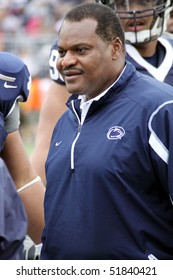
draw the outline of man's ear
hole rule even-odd
[[[112,58],[113,60],[117,60],[117,59],[120,55],[121,53],[122,55],[123,50],[123,46],[122,42],[119,37],[117,37],[113,39],[112,42]]]

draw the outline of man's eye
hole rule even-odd
[[[59,57],[63,57],[65,55],[65,51],[61,50],[58,50],[59,56]]]
[[[85,53],[87,49],[85,48],[77,48],[76,51],[77,53],[81,54]]]

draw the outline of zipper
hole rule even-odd
[[[74,151],[76,143],[80,135],[82,125],[81,124],[80,118],[79,117],[75,109],[74,105],[74,101],[72,99],[72,108],[78,121],[78,132],[72,144],[71,149],[71,169],[74,170]]]

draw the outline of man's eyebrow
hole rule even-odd
[[[72,45],[70,48],[71,49],[75,49],[79,47],[88,47],[91,45],[87,42],[80,42],[82,43],[77,43]],[[61,45],[57,45],[57,49],[64,49]]]

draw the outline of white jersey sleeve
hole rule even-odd
[[[19,129],[20,121],[20,108],[18,102],[16,102],[13,110],[10,115],[9,115],[6,117],[4,126],[7,133],[10,133],[18,129]]]

